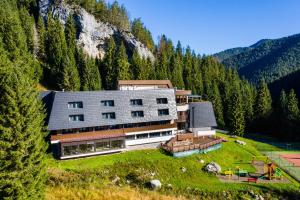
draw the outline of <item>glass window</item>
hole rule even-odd
[[[102,118],[105,119],[116,119],[116,116],[114,112],[110,112],[108,113],[102,113]]]
[[[149,134],[150,138],[156,137],[160,137],[160,132],[154,132],[156,133],[151,133]]]
[[[80,121],[84,121],[84,116],[82,115],[69,115],[69,121],[74,121],[75,122]]]
[[[148,138],[148,133],[144,134],[140,134],[136,135],[137,139],[141,139]]]
[[[144,112],[142,111],[132,111],[131,114],[132,117],[144,117]]]
[[[127,135],[126,138],[126,140],[135,140],[135,135]]]
[[[136,106],[142,106],[143,104],[142,99],[131,99],[130,101],[131,105]]]
[[[114,105],[114,100],[103,100],[102,102],[101,100],[101,105],[104,106],[109,107],[113,107]]]
[[[76,102],[68,102],[68,107],[69,109],[78,108],[83,108],[83,103],[80,101]]]
[[[156,99],[157,103],[158,104],[168,104],[168,99],[166,98],[158,98]]]
[[[79,144],[79,152],[82,153],[89,153],[94,152],[94,144]]]
[[[115,140],[111,141],[111,149],[116,149],[125,147],[124,146],[124,141],[122,140]]]
[[[169,109],[158,109],[158,116],[169,115]]]
[[[172,131],[165,131],[160,133],[162,134],[160,135],[164,136],[168,136],[172,135]]]

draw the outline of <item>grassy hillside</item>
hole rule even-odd
[[[244,76],[252,82],[256,83],[263,78],[269,83],[272,82],[297,70],[300,69],[300,33],[292,36],[278,39],[270,40],[262,40],[255,44],[247,48],[237,48],[237,52],[235,47],[235,49],[230,49],[219,53],[214,56],[219,58],[225,66],[237,68],[240,75]]]
[[[222,170],[234,169],[238,166],[251,172],[255,171],[254,167],[250,164],[253,156],[261,154],[259,150],[281,150],[270,145],[246,139],[241,139],[247,142],[247,146],[242,146],[235,143],[233,139],[229,139],[229,142],[224,143],[222,148],[216,151],[205,154],[200,154],[182,158],[174,158],[159,150],[150,150],[132,151],[119,154],[110,155],[63,161],[49,160],[49,177],[47,193],[48,199],[58,199],[61,195],[70,194],[70,198],[65,196],[65,199],[70,199],[75,196],[79,198],[92,199],[103,199],[104,194],[109,193],[110,187],[115,188],[113,196],[127,192],[131,195],[146,195],[149,197],[153,196],[153,199],[168,199],[172,195],[181,195],[178,199],[195,197],[201,195],[203,198],[218,199],[224,195],[222,191],[227,191],[229,196],[233,198],[240,196],[248,196],[250,190],[266,195],[266,191],[271,195],[295,195],[299,185],[293,181],[292,184],[259,184],[237,183],[227,184],[220,182],[216,176],[208,174],[201,169],[206,165],[199,162],[202,158],[206,162],[214,161],[221,165]],[[158,193],[147,190],[147,182],[152,179],[158,179],[162,182],[163,186],[162,190]],[[112,185],[112,180],[118,177],[121,179]],[[183,166],[188,170],[184,173],[181,169]],[[123,199],[121,198],[114,198],[107,196],[107,199]],[[170,183],[172,187],[166,187]]]

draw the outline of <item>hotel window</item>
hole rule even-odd
[[[126,138],[126,140],[135,140],[135,135],[127,135]]]
[[[157,103],[158,104],[168,104],[168,99],[166,98],[158,98],[156,99]]]
[[[131,105],[136,106],[142,106],[143,104],[142,99],[131,99],[130,102]]]
[[[156,137],[160,137],[160,132],[154,132],[156,133],[151,133],[149,134],[150,138]]]
[[[169,109],[158,109],[158,116],[160,116],[169,115]]]
[[[172,131],[165,131],[160,133],[162,134],[160,135],[164,136],[168,136],[172,135]]]
[[[79,102],[68,102],[68,108],[70,109],[83,108],[83,104],[80,100]]]
[[[84,121],[84,116],[82,115],[69,115],[69,121],[76,122],[80,121]]]
[[[105,119],[116,119],[116,116],[114,112],[110,112],[108,113],[102,113],[102,118]]]
[[[135,118],[138,117],[144,117],[144,112],[142,111],[132,111],[131,114],[131,116]]]
[[[140,134],[136,135],[136,137],[137,139],[141,139],[148,138],[148,133],[144,134]]]
[[[114,105],[114,100],[103,100],[102,102],[101,100],[101,105],[104,106],[109,107],[113,107]]]

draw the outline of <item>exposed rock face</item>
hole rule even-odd
[[[160,181],[158,180],[151,180],[150,183],[151,187],[153,190],[157,190],[161,188],[161,186],[162,186]]]
[[[49,12],[52,11],[53,15],[58,17],[62,24],[65,24],[68,17],[71,13],[73,15],[76,23],[79,28],[79,34],[77,40],[78,46],[82,47],[85,52],[89,55],[95,58],[103,58],[105,54],[106,47],[108,39],[113,36],[117,37],[122,39],[128,49],[132,51],[136,49],[141,57],[150,58],[153,62],[154,57],[150,50],[143,44],[134,37],[131,33],[124,31],[119,30],[118,28],[110,24],[106,23],[96,20],[94,16],[90,14],[84,9],[77,6],[66,5],[62,0],[60,3],[52,4],[50,0],[40,0],[39,4],[40,8],[40,14],[46,19]]]

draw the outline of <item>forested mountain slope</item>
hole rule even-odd
[[[264,79],[268,84],[300,69],[300,34],[296,34],[291,36],[278,39],[266,40],[262,40],[253,45],[249,47],[243,48],[236,48],[223,51],[214,55],[217,59],[221,61],[224,65],[228,67],[232,67],[238,70],[239,74],[254,83],[258,83],[260,80]]]

